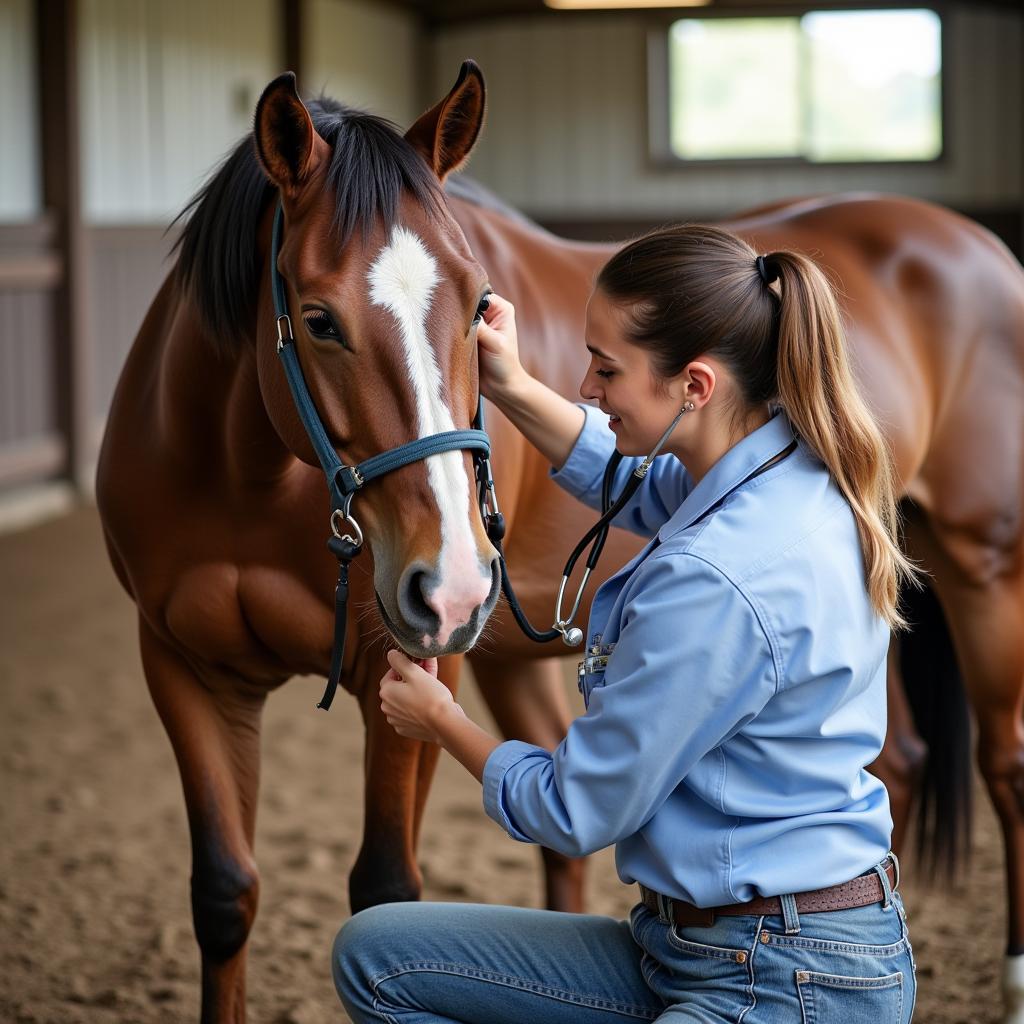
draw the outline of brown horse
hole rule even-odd
[[[472,327],[487,283],[516,302],[524,366],[567,397],[574,397],[581,374],[583,312],[594,273],[612,249],[560,240],[504,210],[442,194],[440,184],[466,159],[482,124],[485,89],[478,69],[467,61],[452,91],[401,136],[383,121],[323,100],[303,105],[289,75],[275,80],[261,96],[254,128],[191,204],[176,269],[160,289],[128,357],[112,405],[98,470],[97,495],[112,563],[137,607],[146,680],[177,755],[192,829],[192,912],[203,961],[203,1021],[243,1020],[245,950],[257,903],[258,875],[252,852],[262,707],[268,692],[297,673],[326,674],[331,655],[335,564],[324,549],[330,511],[324,479],[295,409],[278,360],[268,264],[272,215],[279,196],[286,216],[281,258],[304,374],[332,444],[350,464],[425,434],[469,427],[478,394]],[[1010,872],[1010,952],[1024,954],[1024,738],[1021,725],[1024,613],[1021,516],[1024,496],[1024,274],[1002,245],[976,225],[938,207],[902,198],[860,195],[797,201],[757,211],[725,225],[764,250],[789,246],[811,251],[839,284],[860,380],[892,441],[908,497],[907,545],[933,573],[980,726],[979,761],[1004,828]],[[497,598],[495,557],[475,502],[471,452],[450,452],[405,466],[367,486],[354,507],[370,548],[353,566],[352,599],[360,607],[377,608],[387,629],[350,615],[343,681],[359,701],[367,734],[364,837],[349,883],[352,908],[420,895],[415,841],[438,749],[399,738],[380,715],[376,683],[387,667],[378,638],[389,633],[411,652],[438,651],[443,680],[454,689],[465,653],[504,733],[553,746],[568,723],[547,649],[524,639]],[[561,560],[593,516],[548,481],[546,464],[493,408],[487,409],[496,483],[507,522],[506,551],[519,600],[533,622],[548,624]],[[894,689],[892,742],[879,760],[901,818],[918,766],[908,708]],[[548,905],[579,910],[579,867],[548,856]],[[604,564],[620,565],[640,546],[636,538],[612,531]]]

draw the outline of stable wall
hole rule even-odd
[[[430,79],[437,94],[449,87],[461,60],[470,55],[482,66],[488,89],[488,122],[468,170],[515,205],[543,220],[569,223],[658,220],[675,214],[715,216],[783,197],[824,192],[866,189],[905,193],[966,210],[1021,210],[1024,160],[1022,53],[1024,49],[1024,18],[1010,11],[963,4],[951,7],[945,22],[946,155],[935,165],[827,167],[660,167],[648,159],[646,32],[655,19],[642,15],[577,15],[506,18],[454,25],[435,32],[429,42]]]

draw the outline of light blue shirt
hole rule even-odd
[[[786,448],[796,434],[787,416],[779,409],[768,422],[735,444],[696,485],[676,456],[662,454],[615,523],[654,540],[596,590],[585,640],[611,650],[606,666],[580,678],[586,709],[553,752],[519,741],[502,742],[487,758],[483,781],[484,809],[514,838],[578,857],[615,843],[618,877],[705,907],[833,885],[865,872],[889,852],[892,824],[885,786],[864,769],[878,756],[885,736],[888,625],[871,607],[854,515],[827,469],[802,440],[789,456],[744,484],[745,477]],[[564,467],[550,474],[567,491],[599,511],[603,471],[616,441],[601,410],[580,403],[587,416]],[[623,458],[612,491],[614,498],[640,459]]]

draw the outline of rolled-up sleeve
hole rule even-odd
[[[514,838],[538,843],[569,856],[581,856],[615,843],[641,829],[699,760],[753,718],[775,694],[777,679],[775,655],[755,609],[740,590],[714,566],[695,555],[674,552],[649,560],[637,573],[624,607],[620,635],[606,669],[604,684],[593,688],[586,714],[576,719],[554,751],[513,740],[497,746],[484,765],[484,810]]]
[[[584,424],[564,464],[559,469],[549,468],[549,475],[559,486],[591,508],[600,511],[603,477],[606,465],[616,447],[614,435],[608,426],[608,416],[595,406],[576,403],[585,413]],[[613,521],[615,525],[647,537],[653,536],[675,511],[693,487],[693,481],[684,466],[673,454],[663,454],[656,457],[638,491]],[[611,492],[613,500],[621,491],[629,476],[642,461],[642,457],[624,457],[617,468]]]

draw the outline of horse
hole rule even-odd
[[[479,396],[473,329],[490,287],[515,302],[524,367],[566,397],[577,397],[586,298],[612,246],[562,240],[504,208],[450,188],[478,138],[486,109],[483,73],[467,60],[451,90],[401,134],[391,123],[324,98],[302,102],[290,72],[269,83],[258,101],[253,127],[185,209],[177,260],[144,318],[115,390],[97,468],[97,502],[112,566],[136,606],[145,680],[178,760],[192,839],[192,917],[202,960],[202,1021],[244,1021],[246,949],[258,902],[259,876],[253,852],[261,712],[269,693],[296,674],[328,674],[333,645],[334,563],[323,552],[332,512],[324,479],[281,370],[269,265],[273,217],[279,202],[285,219],[278,269],[285,279],[302,369],[330,443],[350,463],[442,431],[469,428]],[[1020,718],[1024,682],[1022,560],[1024,274],[1004,246],[978,225],[938,206],[897,196],[854,194],[803,198],[749,211],[723,224],[763,249],[797,246],[812,253],[839,288],[859,380],[891,443],[905,491],[907,550],[930,570],[943,612],[928,627],[952,640],[979,725],[978,760],[1007,837],[1011,1000],[1024,995],[1024,746]],[[500,566],[476,502],[471,451],[447,451],[404,465],[360,490],[354,510],[367,536],[367,553],[353,564],[352,597],[368,614],[348,620],[341,682],[358,703],[366,730],[364,835],[348,881],[352,910],[421,894],[415,846],[438,749],[399,737],[381,715],[376,688],[388,637],[416,656],[439,655],[439,676],[454,692],[465,656],[504,735],[554,746],[569,723],[551,650],[525,639],[500,596]],[[558,580],[550,567],[592,520],[592,514],[550,482],[546,464],[495,408],[487,407],[495,482],[506,520],[505,551],[520,605],[533,622],[551,612]],[[935,765],[913,725],[913,662],[893,642],[887,746],[873,767],[889,784],[900,842],[913,788]],[[548,907],[581,910],[581,864],[545,854]],[[959,715],[952,703],[937,714],[932,749],[965,762],[967,745],[942,746]],[[606,564],[621,564],[640,549],[637,538],[613,529],[606,544]],[[946,790],[932,786],[932,830],[940,832],[952,808]]]

